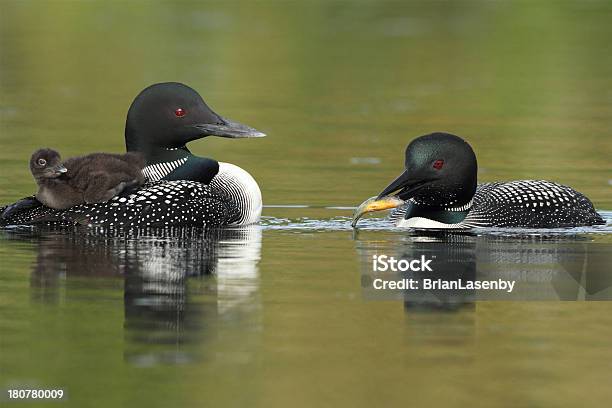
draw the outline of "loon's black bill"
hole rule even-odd
[[[405,171],[387,186],[378,196],[372,197],[363,202],[356,210],[353,216],[351,226],[355,227],[359,219],[365,214],[369,212],[380,211],[395,208],[404,204],[406,200],[414,196],[415,192],[431,181],[429,180],[413,179],[407,171]],[[399,190],[398,194],[392,195],[391,194]]]
[[[254,138],[267,136],[266,134],[246,125],[223,118],[220,117],[223,123],[217,124],[197,124],[193,126],[203,132],[203,136],[216,136],[230,138]]]
[[[413,196],[415,192],[421,188],[429,182],[429,180],[416,180],[411,177],[408,171],[404,171],[401,175],[394,180],[378,195],[378,199],[380,199],[391,194],[392,193],[401,190],[395,195],[405,201]]]
[[[395,208],[405,203],[399,198],[395,196],[387,196],[382,198],[374,196],[370,198],[365,201],[355,210],[351,224],[354,229],[358,221],[363,215],[369,212],[380,211]]]

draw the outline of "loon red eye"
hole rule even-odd
[[[444,160],[439,159],[439,160],[434,161],[433,166],[436,170],[440,170],[444,165]]]
[[[177,108],[175,111],[175,116],[177,117],[181,117],[185,116],[187,112],[183,109],[181,108]]]

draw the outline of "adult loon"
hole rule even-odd
[[[143,90],[132,102],[127,115],[125,131],[126,151],[143,153],[147,166],[142,170],[148,181],[142,188],[123,193],[104,203],[79,205],[65,210],[54,210],[44,206],[32,197],[0,209],[1,214],[0,226],[41,224],[50,225],[69,225],[80,224],[102,226],[117,226],[138,227],[178,225],[200,226],[245,225],[258,222],[262,207],[261,192],[255,180],[246,171],[235,165],[193,155],[186,146],[188,142],[208,136],[216,136],[232,138],[262,137],[266,134],[245,125],[225,119],[211,110],[196,91],[180,82],[157,83]]]
[[[396,208],[390,217],[398,226],[419,229],[467,229],[481,227],[500,227],[553,228],[587,226],[605,223],[588,198],[572,188],[549,181],[539,180],[526,180],[477,184],[477,163],[475,154],[470,145],[460,137],[451,134],[438,132],[416,138],[407,146],[405,154],[405,171],[378,195],[367,200],[357,208],[351,225],[355,227],[360,217],[367,212]]]

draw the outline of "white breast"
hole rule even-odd
[[[257,223],[260,219],[262,208],[262,199],[261,192],[257,183],[251,175],[240,167],[230,163],[219,162],[219,172],[211,181],[209,185],[213,188],[217,188],[227,193],[238,206],[241,214],[238,221],[231,225],[247,225]]]
[[[397,227],[407,228],[422,229],[462,229],[467,228],[461,224],[448,224],[422,217],[412,217],[408,219],[400,218],[396,224]]]

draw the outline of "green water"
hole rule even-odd
[[[610,398],[612,307],[609,302],[480,302],[449,311],[408,307],[397,301],[364,301],[360,281],[360,258],[365,245],[413,245],[405,232],[373,229],[354,236],[346,224],[351,211],[323,207],[352,206],[377,193],[402,170],[403,148],[413,137],[439,129],[462,135],[478,153],[480,181],[540,178],[568,184],[589,196],[599,210],[612,210],[612,52],[612,5],[606,2],[291,2],[85,2],[3,1],[0,12],[0,203],[12,202],[35,191],[27,163],[32,150],[42,146],[56,147],[66,157],[93,151],[122,151],[125,113],[134,96],[149,83],[179,80],[197,89],[216,112],[262,130],[270,136],[253,140],[205,139],[189,144],[194,153],[238,164],[258,179],[266,205],[310,205],[306,208],[265,208],[262,227],[210,235],[127,237],[32,232],[0,232],[0,388],[63,388],[69,407],[102,406],[506,406],[511,407],[600,406]],[[610,245],[612,234],[576,233],[560,238],[516,237],[496,242],[492,254],[506,254],[512,245],[551,245],[561,249],[576,241],[591,245]],[[483,237],[473,237],[470,244],[481,245]],[[18,406],[40,406],[31,400]]]

